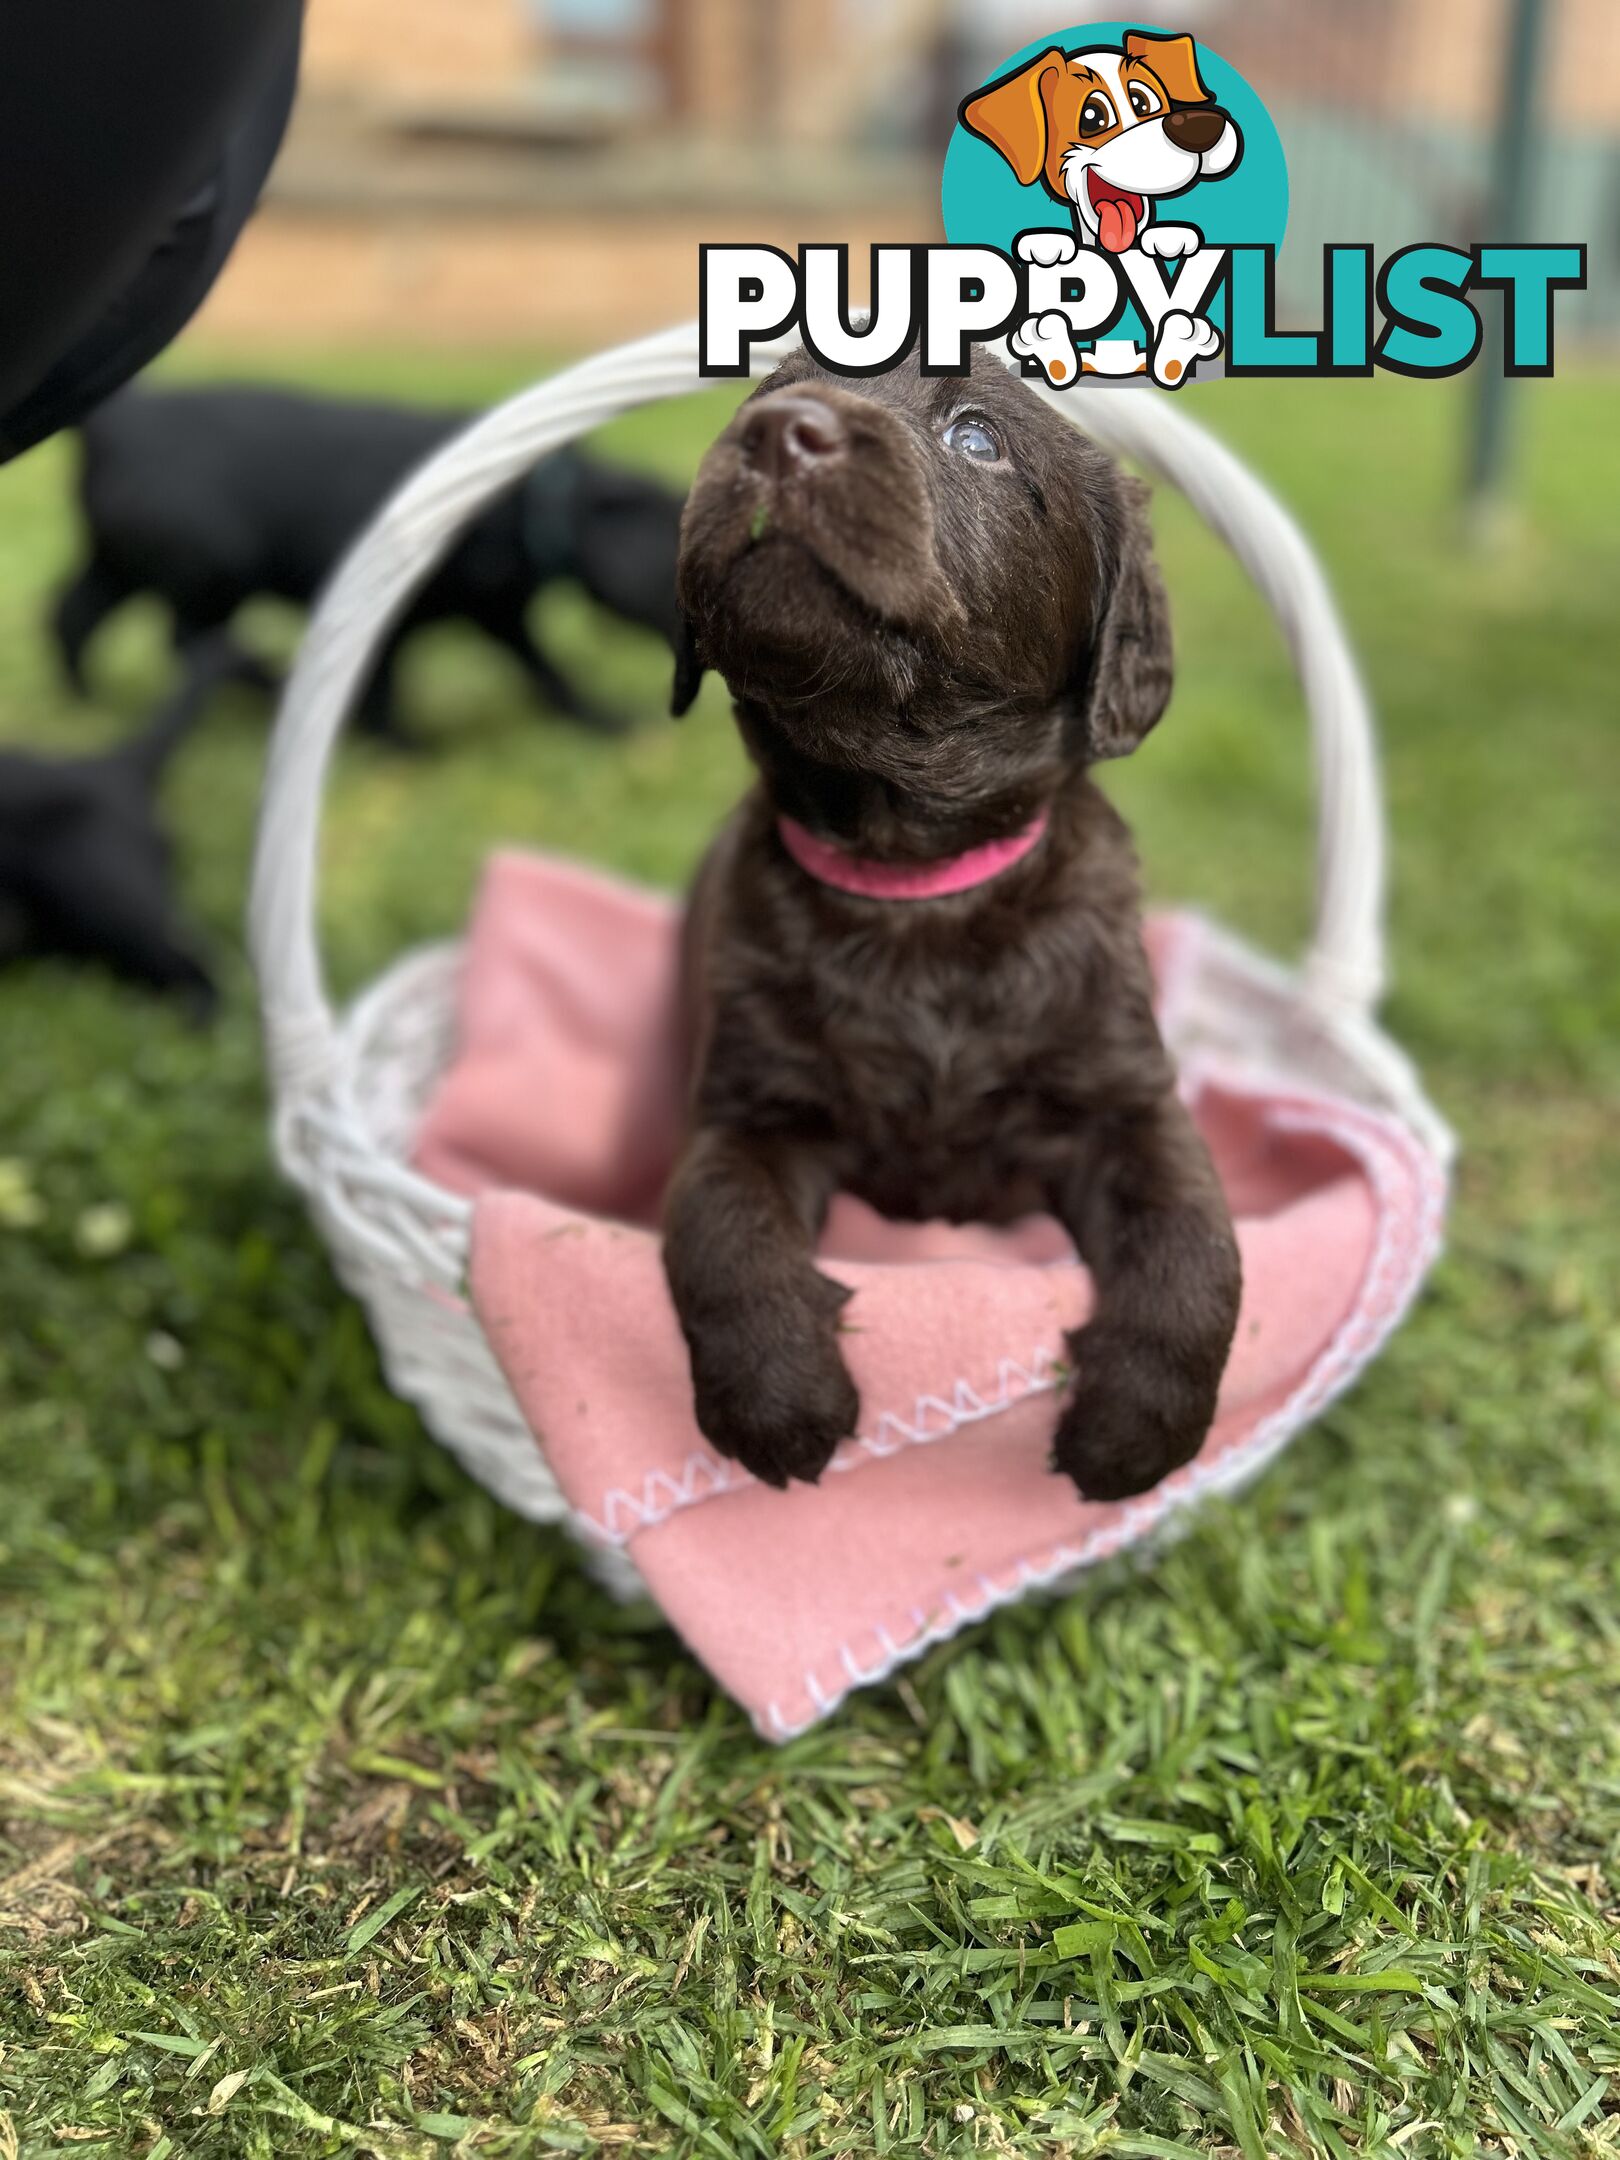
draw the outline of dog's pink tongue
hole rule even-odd
[[[1106,197],[1097,205],[1099,224],[1099,238],[1102,245],[1108,252],[1121,253],[1131,246],[1137,230],[1137,217],[1131,202],[1115,197]]]

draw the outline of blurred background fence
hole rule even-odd
[[[246,337],[307,342],[411,334],[445,341],[595,343],[692,312],[696,245],[700,239],[851,240],[927,239],[938,233],[938,163],[958,99],[1023,42],[1065,27],[1049,0],[400,0],[312,0],[301,109],[266,204],[210,309],[214,327]],[[1491,238],[1500,112],[1528,63],[1535,115],[1526,236],[1588,241],[1589,291],[1560,299],[1560,339],[1620,336],[1620,5],[1597,0],[1185,0],[1168,27],[1186,26],[1235,62],[1272,107],[1289,157],[1292,204],[1279,288],[1283,314],[1309,325],[1320,311],[1319,247],[1329,240],[1371,240],[1382,254],[1409,240]]]

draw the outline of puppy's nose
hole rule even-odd
[[[848,445],[844,425],[834,408],[813,395],[781,392],[758,402],[748,415],[742,434],[743,457],[758,470],[774,478],[828,464],[842,455]]]
[[[1226,114],[1218,108],[1199,107],[1172,110],[1163,122],[1165,133],[1175,146],[1195,155],[1201,155],[1212,149],[1218,141],[1226,125]]]

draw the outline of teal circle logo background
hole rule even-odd
[[[1197,225],[1209,245],[1281,244],[1287,218],[1288,186],[1286,163],[1277,130],[1259,97],[1236,69],[1198,40],[1194,40],[1199,71],[1217,103],[1233,117],[1244,139],[1240,163],[1225,176],[1200,182],[1164,203],[1163,219]],[[998,152],[957,121],[943,168],[941,202],[945,234],[949,243],[989,245],[1010,253],[1017,233],[1032,228],[1066,226],[1072,221],[1039,183],[1024,188]],[[1033,61],[1055,45],[1068,54],[1099,47],[1120,47],[1127,32],[1178,34],[1132,18],[1062,28],[1024,46],[985,79],[991,83]]]

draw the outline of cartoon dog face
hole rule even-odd
[[[1152,215],[1152,199],[1181,193],[1198,181],[1230,172],[1242,153],[1237,125],[1214,101],[1199,75],[1192,38],[1130,32],[1119,49],[1101,48],[1070,55],[1056,48],[965,101],[959,114],[964,125],[995,148],[1026,187],[1039,179],[1050,196],[1073,209],[1084,239],[1116,255],[1131,247]]]

